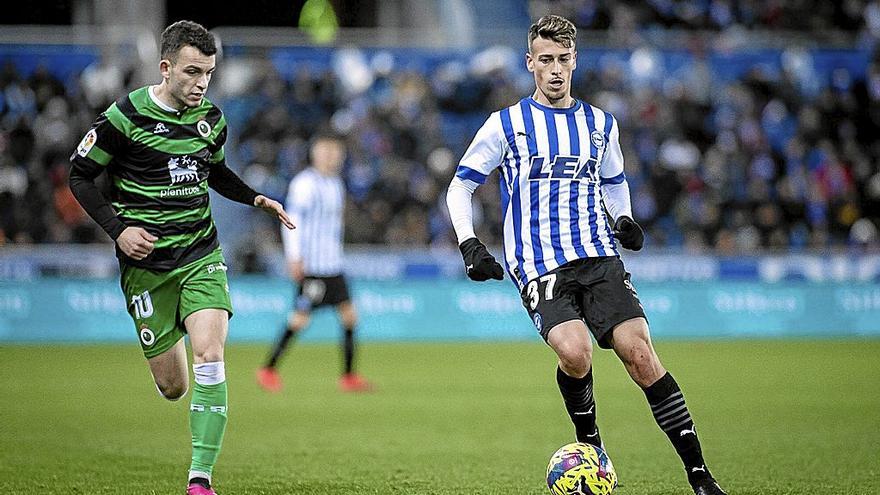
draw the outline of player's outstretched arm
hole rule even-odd
[[[283,207],[279,202],[267,197],[263,195],[257,195],[254,199],[253,205],[262,209],[268,213],[275,215],[282,224],[289,229],[294,229],[295,227]]]
[[[280,203],[255,192],[251,187],[244,183],[238,175],[237,175],[222,162],[212,165],[207,185],[226,198],[246,205],[258,207],[274,215],[289,229],[295,228]]]

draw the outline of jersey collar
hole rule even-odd
[[[582,105],[581,101],[575,98],[574,103],[571,107],[565,108],[558,108],[546,106],[538,102],[531,96],[526,98],[528,103],[537,108],[543,111],[547,111],[555,113],[562,113],[564,114],[573,113],[580,109]]]
[[[180,111],[164,103],[155,95],[154,91],[155,85],[148,86],[148,94],[150,99],[153,103],[164,111],[170,113],[178,114]]]

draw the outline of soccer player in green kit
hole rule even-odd
[[[186,394],[189,381],[184,335],[190,335],[195,383],[189,412],[193,451],[186,492],[190,495],[212,495],[212,471],[220,450],[227,420],[227,392],[224,364],[224,346],[232,313],[225,266],[209,204],[208,187],[231,200],[261,208],[278,218],[287,228],[295,228],[280,203],[255,192],[225,165],[224,147],[228,129],[221,110],[204,97],[215,67],[215,39],[201,24],[181,20],[167,27],[161,37],[161,84],[140,88],[119,99],[98,117],[71,157],[70,188],[82,207],[116,242],[116,252],[120,262],[121,286],[158,391],[169,400],[178,400]],[[95,186],[95,179],[106,170],[111,182],[111,202]]]

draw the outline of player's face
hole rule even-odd
[[[549,39],[538,37],[532,41],[530,52],[526,54],[527,69],[534,74],[538,96],[543,95],[547,100],[551,104],[566,100],[570,97],[570,93],[572,74],[576,67],[576,53],[574,46],[566,47]]]
[[[344,142],[336,139],[318,139],[312,146],[311,153],[312,165],[322,173],[330,175],[335,175],[340,171],[345,158]]]
[[[192,108],[200,105],[207,89],[215,68],[215,55],[206,55],[194,47],[187,45],[180,49],[175,60],[161,60],[160,69],[168,85],[170,94],[179,108],[188,107]]]

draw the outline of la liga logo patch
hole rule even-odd
[[[86,156],[96,143],[97,139],[97,133],[95,129],[90,129],[92,130],[88,131],[79,144],[77,148],[77,154],[82,157],[86,157]]]

